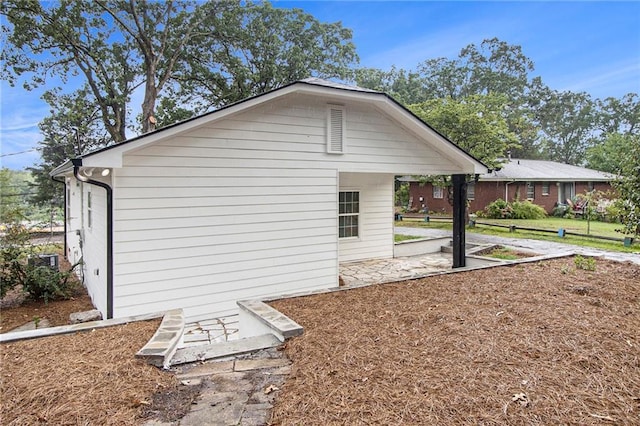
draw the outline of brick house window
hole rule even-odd
[[[353,238],[359,236],[359,191],[341,191],[339,194],[339,238]]]
[[[547,196],[550,195],[550,183],[548,182],[543,182],[542,185],[542,189],[541,193],[543,196]]]
[[[467,200],[475,200],[475,183],[472,182],[467,184]]]
[[[441,199],[444,197],[443,192],[443,187],[434,185],[433,188],[433,198],[436,199]]]
[[[533,182],[527,182],[527,200],[533,200],[535,195],[535,187]]]

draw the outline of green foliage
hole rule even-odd
[[[513,201],[511,205],[513,213],[513,219],[541,219],[547,216],[546,211],[542,207],[535,204],[529,201]]]
[[[20,216],[16,212],[12,221],[5,226],[4,234],[0,239],[2,246],[0,250],[0,298],[5,296],[8,291],[20,285],[22,286],[22,291],[26,293],[34,300],[42,300],[46,303],[51,300],[67,298],[72,295],[75,290],[75,286],[70,279],[73,270],[64,272],[54,270],[46,266],[40,266],[28,260],[40,254],[37,248],[29,243],[29,230],[19,222]]]
[[[398,185],[395,193],[395,205],[405,207],[409,204],[409,183],[403,182]]]
[[[144,91],[139,122],[142,134],[154,130],[158,121],[155,108],[160,101],[160,125],[168,125],[177,120],[275,88],[289,82],[310,76],[346,78],[357,57],[351,31],[338,23],[322,23],[299,9],[274,8],[268,2],[218,1],[183,1],[127,2],[116,0],[41,2],[37,0],[5,0],[0,3],[4,41],[0,56],[0,75],[12,85],[22,81],[27,89],[44,85],[50,77],[61,80],[60,88],[72,77],[82,80],[80,88],[71,93],[47,92],[45,99],[53,107],[49,123],[45,123],[45,146],[50,151],[38,169],[39,183],[44,185],[47,171],[57,164],[54,157],[78,156],[84,149],[126,140],[126,129],[134,123],[129,116],[133,94],[139,87]],[[41,194],[41,201],[48,201],[58,194],[48,182],[48,193]],[[79,128],[80,147],[71,128]],[[162,103],[163,96],[175,100]]]
[[[611,183],[617,192],[619,199],[616,206],[619,211],[619,217],[620,221],[623,226],[620,230],[622,233],[636,236],[640,235],[640,136],[636,135],[632,137],[633,142],[626,153],[621,164],[621,174]]]
[[[584,257],[580,255],[576,255],[574,259],[574,263],[577,269],[589,271],[595,271],[596,269],[596,263],[594,258],[590,257]]]
[[[419,239],[422,237],[410,235],[395,234],[394,237],[394,241],[397,242],[412,240]]]
[[[2,168],[0,171],[0,223],[4,223],[12,220],[17,212],[24,213],[28,210],[30,200],[35,191],[33,187],[33,180],[31,174],[26,171],[18,171]]]
[[[541,219],[546,217],[546,211],[541,207],[528,201],[521,201],[507,202],[502,199],[498,199],[485,207],[484,217],[495,219]]]
[[[530,96],[530,107],[536,121],[543,135],[543,150],[547,158],[563,163],[575,165],[582,165],[590,139],[595,136],[597,113],[595,103],[588,94],[584,92],[576,93],[569,91],[562,92],[550,89],[539,80],[534,80]]]
[[[614,174],[620,173],[624,158],[634,142],[634,137],[630,135],[625,135],[618,133],[611,133],[605,137],[604,141],[589,148],[586,153],[587,163],[587,167],[597,170]]]
[[[502,199],[498,199],[485,207],[482,217],[492,218],[497,219],[502,219],[511,218],[513,214],[513,211],[509,203]]]
[[[27,293],[32,300],[42,300],[46,303],[52,300],[63,299],[69,298],[76,290],[75,286],[70,283],[71,273],[54,270],[47,266],[27,266],[22,284],[24,293]]]
[[[562,218],[573,219],[575,216],[573,212],[569,207],[569,206],[565,204],[561,204],[554,207],[551,215],[554,217]]]
[[[510,130],[502,112],[506,100],[501,96],[491,94],[487,95],[473,95],[461,101],[450,98],[427,101],[420,104],[410,105],[409,109],[439,132],[491,168],[497,168],[501,164],[500,160],[509,148],[516,146],[516,137]]]

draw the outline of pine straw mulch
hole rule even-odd
[[[176,420],[186,414],[198,390],[179,385],[174,375],[160,370],[133,356],[145,344],[158,327],[160,320],[132,323],[68,335],[57,336],[0,344],[1,371],[0,393],[2,397],[0,416],[2,425],[55,424],[135,425],[142,423],[142,418],[152,416],[168,420]]]
[[[277,301],[270,304],[304,326],[304,334],[287,342],[286,353],[293,362],[292,371],[276,402],[271,421],[277,424],[330,424],[545,425],[556,424],[595,425],[610,424],[625,425],[640,424],[640,266],[597,260],[595,272],[577,269],[573,257],[430,277],[418,280]]]

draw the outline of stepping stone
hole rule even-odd
[[[47,318],[40,318],[42,319],[30,321],[23,325],[13,329],[9,332],[15,332],[32,330],[51,327],[50,322]]]

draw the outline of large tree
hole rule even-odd
[[[157,121],[155,114],[156,105],[163,92],[171,91],[189,99],[192,94],[179,91],[182,87],[198,91],[196,96],[206,99],[206,106],[214,106],[265,90],[293,79],[308,75],[329,76],[345,75],[347,67],[356,59],[350,31],[338,24],[323,24],[301,11],[284,11],[272,8],[269,3],[244,3],[238,0],[220,1],[177,1],[151,2],[136,0],[61,1],[57,3],[41,3],[36,0],[5,0],[0,5],[0,13],[6,16],[8,25],[3,27],[6,48],[2,50],[3,77],[14,83],[25,75],[28,79],[26,87],[42,86],[49,77],[60,77],[64,82],[76,83],[78,77],[87,85],[100,111],[100,118],[111,139],[116,142],[126,139],[126,130],[133,122],[128,116],[132,95],[139,87],[143,94],[141,128],[142,133],[155,129]],[[165,121],[174,115],[167,112]]]
[[[587,149],[586,156],[586,166],[590,168],[614,174],[618,174],[622,172],[622,167],[625,159],[632,150],[632,145],[637,143],[638,138],[633,135],[627,135],[619,133],[611,133],[606,136],[603,141]]]
[[[498,168],[507,151],[517,145],[517,138],[510,130],[502,110],[505,102],[503,96],[488,94],[490,95],[472,95],[463,100],[447,99],[437,99],[409,106],[410,110],[433,127],[439,132],[491,168]]]
[[[542,134],[543,144],[543,150],[547,158],[556,161],[574,165],[583,165],[586,160],[586,152],[595,137],[597,112],[595,104],[588,93],[582,92],[561,91],[553,90],[544,84],[538,79],[529,97],[530,107]]]
[[[519,146],[513,149],[514,155],[526,158],[535,158],[540,156],[540,132],[529,107],[528,100],[532,79],[530,75],[534,68],[533,63],[522,51],[521,46],[509,44],[496,38],[483,40],[480,45],[470,44],[462,49],[456,58],[438,58],[428,59],[418,65],[416,71],[408,71],[392,68],[389,72],[368,68],[356,70],[355,81],[360,86],[387,92],[404,104],[416,104],[437,99],[448,99],[458,101],[464,101],[473,96],[499,95],[502,103],[500,114],[505,121],[510,132],[518,137]]]
[[[53,182],[49,177],[49,173],[55,166],[59,165],[69,158],[73,158],[87,151],[106,146],[110,140],[109,134],[104,130],[100,116],[100,108],[92,97],[90,89],[86,87],[69,94],[62,94],[57,90],[47,91],[44,96],[51,107],[50,115],[44,118],[39,125],[43,138],[38,147],[41,157],[41,162],[27,169],[33,174],[36,191],[31,201],[37,204],[48,204],[52,202],[59,202],[62,198],[62,186]]]
[[[215,45],[203,43],[188,51],[186,61],[190,74],[178,77],[180,85],[176,94],[185,104],[196,104],[201,111],[227,104],[274,89],[283,85],[311,76],[344,79],[352,74],[351,66],[357,61],[351,30],[345,28],[339,23],[323,23],[301,9],[274,8],[269,2],[247,2],[243,7],[226,8],[217,19],[207,19],[203,24],[203,30],[215,35]]]

